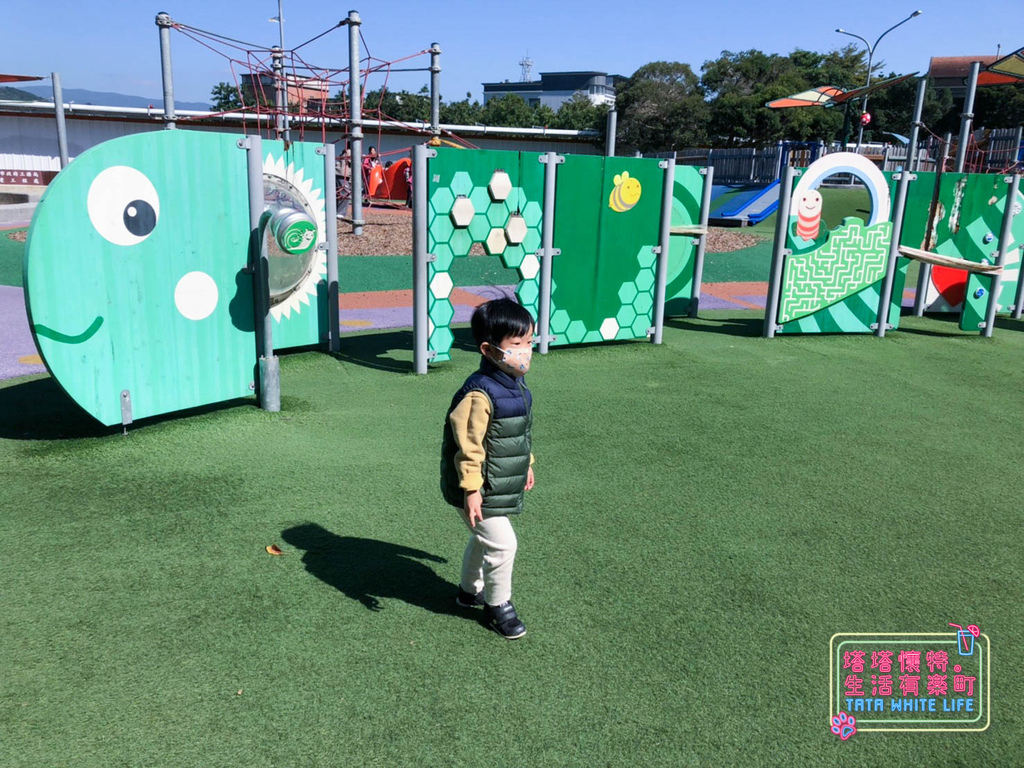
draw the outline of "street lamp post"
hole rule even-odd
[[[868,52],[867,76],[865,87],[870,86],[872,74],[873,57],[878,45],[887,34],[903,24],[920,15],[923,11],[915,10],[911,15],[886,30],[878,37],[873,46],[868,40],[861,36],[847,31],[841,28],[834,30],[838,33],[850,36],[860,40],[865,44]],[[863,137],[864,123],[860,119],[859,124],[856,152],[860,152]],[[866,111],[869,97],[866,93],[862,99],[861,108],[862,115]]]

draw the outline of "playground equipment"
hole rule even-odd
[[[729,201],[714,213],[713,222],[717,225],[725,225],[736,224],[743,225],[759,223],[773,214],[778,209],[779,197],[779,181],[778,179],[765,186],[758,186],[743,190],[730,196]]]
[[[362,34],[362,19],[357,11],[350,11],[347,17],[325,31],[291,49],[257,46],[176,21],[163,12],[156,17],[160,38],[166,127],[172,128],[188,119],[175,114],[171,65],[171,31],[175,31],[222,56],[229,67],[241,106],[230,111],[253,116],[256,131],[290,143],[296,134],[301,141],[310,132],[325,144],[328,126],[345,126],[350,150],[350,165],[354,172],[346,184],[344,213],[357,236],[363,232],[363,198],[405,201],[406,184],[400,168],[392,173],[377,164],[362,175],[364,128],[376,121],[379,146],[384,124],[390,122],[440,141],[442,136],[468,147],[474,145],[440,128],[440,45],[435,42],[428,48],[391,61],[373,57]],[[383,103],[393,73],[425,72],[430,74],[430,121],[419,125],[399,122],[384,112]],[[348,64],[342,68],[310,63],[306,48],[344,26],[348,32]],[[380,77],[377,103],[367,103],[371,79]],[[430,57],[428,66],[408,66],[417,57]],[[387,154],[407,154],[408,147],[377,156],[381,163]],[[335,97],[330,96],[333,88],[341,89]]]
[[[56,178],[36,210],[25,255],[25,293],[30,325],[43,362],[70,397],[104,425],[129,424],[134,420],[259,393],[260,404],[269,411],[281,408],[276,350],[327,343],[338,349],[338,307],[335,148],[325,140],[327,122],[342,119],[350,129],[353,169],[361,168],[363,77],[393,66],[367,56],[365,69],[360,67],[360,17],[353,11],[339,26],[349,27],[349,69],[311,68],[297,53],[276,48],[242,48],[238,41],[175,22],[166,13],[157,15],[163,80],[165,131],[111,140],[86,152]],[[256,134],[239,140],[227,135],[174,130],[183,119],[175,113],[170,46],[172,29],[224,54],[233,69],[244,62],[223,50],[243,51],[255,99],[241,108],[254,111]],[[290,87],[316,85],[321,103],[311,116],[303,92],[296,131],[301,139],[308,127],[319,128],[320,145],[293,140]],[[431,76],[433,131],[436,136],[440,46],[429,48]],[[349,101],[334,115],[327,104],[328,85],[349,85]],[[361,229],[361,173],[352,174],[354,232]],[[379,165],[370,187],[390,184]],[[75,243],[75,260],[64,259],[69,240]],[[274,84],[274,99],[262,92],[264,81]],[[265,127],[276,139],[263,141],[258,134]]]
[[[717,226],[742,226],[758,224],[768,218],[778,210],[779,202],[779,189],[782,170],[790,163],[794,152],[801,151],[809,164],[814,162],[824,150],[822,142],[779,142],[778,178],[766,185],[750,185],[730,194],[725,203],[719,205],[711,214],[711,220]]]
[[[892,176],[890,182],[898,181],[891,221],[880,172],[857,155],[829,155],[802,172],[788,169],[782,183],[782,201],[777,225],[764,330],[767,338],[782,333],[874,331],[879,336],[898,326],[903,283],[909,258],[922,262],[914,311],[919,316],[926,308],[961,311],[960,328],[992,336],[996,314],[1007,311],[1019,318],[1024,307],[1024,284],[1021,280],[1019,244],[1024,240],[1024,217],[1019,217],[1024,200],[1019,190],[1020,175],[963,173],[970,134],[974,96],[979,81],[980,63],[971,65],[954,174],[913,174],[926,85],[924,77],[919,81],[909,146],[910,168]],[[849,172],[865,183],[872,197],[872,212],[866,233],[857,221],[847,220],[823,239],[817,238],[818,227],[806,217],[819,204],[810,195],[827,175]],[[1017,81],[1024,76],[1023,49],[989,66],[990,83]],[[826,103],[827,93],[803,100],[808,104]],[[791,195],[789,189],[795,176],[804,176]]]
[[[897,173],[887,178],[869,161],[854,153],[837,153],[824,158],[802,172],[788,168],[783,181],[782,206],[789,216],[779,216],[764,328],[765,337],[788,333],[875,333],[880,336],[899,326],[902,291],[909,259],[916,259],[940,269],[970,272],[970,293],[962,299],[960,328],[992,335],[995,314],[1011,310],[1011,299],[1020,293],[1019,273],[1020,257],[1018,246],[1024,234],[1024,217],[1015,225],[1015,215],[1020,211],[1019,176],[972,174],[946,175],[945,186],[955,191],[948,207],[939,204],[937,213],[928,212],[934,186],[934,174]],[[851,174],[863,182],[871,195],[871,213],[866,225],[851,217],[831,231],[820,235],[807,213],[820,210],[820,184],[828,175]],[[797,176],[800,181],[786,194]],[[907,213],[909,199],[913,213]]]
[[[336,260],[336,244],[325,221],[334,221],[333,195],[322,194],[334,181],[333,148],[208,133],[175,130],[133,135],[106,142],[83,153],[53,180],[36,210],[25,251],[25,295],[30,327],[40,354],[52,376],[74,401],[104,425],[130,424],[133,420],[260,393],[260,401],[267,410],[279,409],[275,349],[320,344],[329,329],[327,264]]]
[[[449,298],[453,285],[449,272],[453,259],[466,257],[475,243],[518,272],[517,298],[537,319],[538,347],[543,354],[552,346],[650,337],[659,344],[666,304],[673,313],[697,312],[711,185],[710,173],[693,168],[676,168],[674,162],[646,159],[467,150],[416,146],[413,155],[415,372],[426,373],[428,361],[447,361],[453,339],[449,326],[453,313]]]

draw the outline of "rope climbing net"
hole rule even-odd
[[[411,122],[386,113],[385,104],[393,75],[400,73],[431,72],[430,61],[423,65],[422,58],[431,56],[429,47],[394,59],[383,59],[373,55],[360,27],[359,34],[361,57],[355,74],[359,97],[358,115],[354,115],[349,94],[352,83],[352,68],[320,65],[306,58],[311,45],[350,24],[345,19],[292,48],[283,49],[252,43],[176,21],[170,25],[173,30],[225,60],[231,73],[235,102],[230,108],[199,117],[178,117],[180,122],[230,114],[242,114],[243,130],[248,130],[247,119],[252,118],[258,131],[271,138],[282,138],[286,130],[296,132],[299,140],[307,139],[309,133],[319,134],[319,141],[326,143],[328,128],[345,130],[356,117],[364,128],[376,125],[378,147],[385,127],[400,129],[411,134],[436,135],[429,121]],[[474,147],[471,143],[448,131],[437,130],[455,146]],[[377,155],[403,154],[409,152],[406,147]]]

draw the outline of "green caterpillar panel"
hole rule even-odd
[[[122,392],[128,392],[133,420],[250,395],[256,360],[251,278],[246,272],[249,224],[245,151],[236,147],[237,136],[176,130],[133,135],[105,142],[79,155],[50,185],[35,212],[24,257],[26,303],[32,331],[41,356],[55,379],[75,402],[106,426],[122,423]]]
[[[667,268],[666,315],[685,315],[689,313],[693,294],[693,282],[696,250],[693,235],[671,235],[670,239],[669,256]],[[700,205],[705,178],[696,167],[676,165],[675,169],[671,227],[697,225],[700,220]]]
[[[267,236],[274,349],[279,350],[320,344],[327,334],[328,313],[326,284],[327,266],[325,204],[325,180],[324,157],[315,152],[320,145],[307,142],[294,142],[286,149],[283,141],[262,141],[264,160],[264,189],[266,206],[284,206],[301,211],[316,227],[305,233],[308,240],[298,248],[286,250],[280,247],[272,235]]]
[[[449,360],[453,338],[449,327],[454,311],[449,298],[453,287],[450,270],[453,259],[467,257],[473,244],[482,244],[486,253],[500,257],[506,267],[516,269],[520,279],[516,292],[518,299],[536,319],[539,296],[539,262],[536,253],[540,249],[544,168],[539,153],[521,153],[509,151],[469,150],[436,148],[437,156],[428,160],[428,251],[436,257],[428,266],[428,285],[429,349],[435,353],[435,361]]]
[[[889,180],[869,160],[852,153],[835,153],[823,157],[804,170],[794,183],[786,246],[793,253],[785,258],[780,292],[777,333],[869,333],[876,321],[891,239]],[[871,209],[867,224],[855,217],[846,217],[840,226],[830,231],[821,231],[822,198],[830,194],[829,188],[820,188],[824,179],[839,173],[851,173],[863,182],[871,198]],[[901,301],[907,265],[897,262],[888,322],[898,327]]]
[[[644,337],[651,326],[656,257],[653,249],[658,243],[664,172],[654,159],[616,158],[568,155],[558,168],[553,246],[562,252],[553,262],[551,331],[557,338],[551,344],[571,344]]]

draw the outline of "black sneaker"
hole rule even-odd
[[[457,605],[464,608],[468,608],[485,605],[483,590],[476,594],[471,593],[464,590],[460,587],[458,596],[456,598]]]
[[[513,605],[510,601],[496,606],[486,605],[486,613],[489,626],[506,639],[512,640],[520,638],[526,634],[526,627],[519,618]]]

